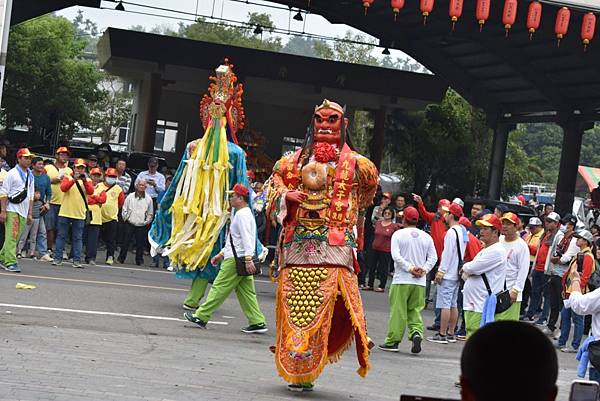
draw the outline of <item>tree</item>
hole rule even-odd
[[[199,18],[198,22],[188,25],[180,24],[178,35],[186,38],[224,44],[251,48],[263,50],[280,51],[283,47],[281,38],[267,35],[273,32],[275,25],[268,14],[260,13],[249,13],[248,16],[247,26],[234,27],[224,24],[217,24],[209,23],[203,18]],[[263,30],[263,34],[257,34],[253,32],[258,25]]]
[[[102,142],[111,142],[121,127],[126,125],[130,117],[132,102],[132,95],[127,89],[122,79],[105,73],[101,85],[102,89],[102,96],[91,113],[90,128],[102,134]]]
[[[99,100],[101,92],[97,86],[102,76],[93,63],[82,59],[86,42],[76,37],[75,26],[65,18],[53,16],[45,16],[12,27],[10,35],[3,104],[5,108],[3,115],[4,123],[9,127],[24,125],[28,127],[31,133],[40,134],[53,133],[57,127],[68,132],[73,132],[77,126],[85,126],[89,120],[89,106]]]
[[[85,19],[84,14],[82,10],[77,10],[77,16],[73,20],[73,25],[77,39],[85,42],[84,52],[89,53],[95,54],[99,37],[98,38],[99,31],[98,27],[96,23],[89,19]]]

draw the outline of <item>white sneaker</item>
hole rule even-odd
[[[552,330],[547,327],[544,327],[541,332],[549,337],[554,338],[556,334],[557,330]]]
[[[579,351],[575,349],[574,348],[565,346],[559,350],[564,353],[576,353]]]
[[[48,254],[47,254],[43,256],[38,259],[39,261],[48,262],[52,262],[53,260],[53,258]]]
[[[109,256],[106,261],[107,266],[108,265],[112,265],[114,264],[114,260],[113,257],[111,257]]]

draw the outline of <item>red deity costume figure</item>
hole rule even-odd
[[[278,372],[290,384],[289,389],[299,391],[310,390],[327,363],[336,362],[355,339],[359,365],[358,374],[364,378],[369,369],[369,340],[367,336],[366,323],[356,275],[359,269],[355,253],[362,236],[363,211],[372,203],[378,180],[378,171],[371,161],[352,150],[347,142],[345,110],[339,104],[326,100],[315,108],[313,119],[302,149],[279,160],[274,167],[271,185],[270,206],[275,209],[283,228],[280,241],[278,286],[276,304],[277,332],[275,355]]]

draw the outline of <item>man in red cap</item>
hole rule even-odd
[[[463,277],[465,283],[463,292],[467,337],[471,335],[480,327],[484,305],[489,294],[483,278],[485,276],[489,284],[491,292],[495,294],[503,290],[506,276],[507,253],[504,247],[499,241],[499,237],[502,230],[502,224],[499,218],[492,214],[487,214],[475,223],[480,227],[480,239],[486,245],[475,257],[473,261],[463,264]]]
[[[52,194],[50,201],[50,208],[44,217],[47,231],[47,244],[50,251],[54,248],[56,237],[58,216],[64,194],[60,188],[60,184],[63,178],[73,174],[73,170],[68,165],[70,153],[68,147],[60,146],[56,152],[56,159],[54,163],[50,164],[45,167],[46,173],[50,179]]]
[[[527,243],[520,237],[518,228],[521,223],[520,219],[514,212],[506,212],[501,219],[503,227],[503,235],[500,239],[501,244],[505,247],[507,253],[506,280],[506,288],[510,290],[512,305],[508,310],[498,315],[495,320],[519,320],[522,300],[526,282],[529,274],[529,249]]]
[[[63,193],[62,203],[60,207],[59,215],[57,223],[57,240],[52,265],[62,265],[63,261],[63,253],[70,228],[72,236],[72,245],[73,267],[82,268],[82,247],[83,231],[85,227],[86,219],[89,208],[87,201],[87,196],[93,195],[94,191],[92,180],[87,177],[85,160],[81,159],[76,159],[74,163],[75,170],[73,174],[64,176],[60,185],[60,189]]]
[[[34,193],[34,178],[29,168],[31,164],[31,159],[34,155],[26,148],[22,148],[17,153],[17,165],[8,172],[4,180],[0,189],[0,222],[5,224],[5,240],[2,248],[0,251],[0,266],[9,271],[17,273],[21,271],[17,263],[16,251],[18,242],[26,224],[32,225],[33,219],[32,213]]]
[[[102,222],[102,237],[107,247],[106,256],[106,263],[111,266],[114,262],[114,255],[116,246],[119,210],[123,207],[125,200],[125,195],[122,189],[117,183],[118,171],[114,168],[107,168],[105,174],[105,182],[97,184],[106,195],[106,202],[101,206]]]
[[[425,289],[427,272],[431,270],[438,260],[431,236],[423,231],[416,228],[419,217],[418,211],[413,207],[406,207],[403,212],[403,219],[404,229],[396,231],[392,236],[391,245],[392,257],[395,265],[393,281],[390,290],[390,315],[388,325],[388,333],[384,343],[378,348],[385,351],[398,352],[400,343],[408,326],[408,337],[412,342],[411,352],[415,354],[420,353],[423,334],[423,323],[421,313],[425,305]]]
[[[265,318],[258,303],[253,275],[257,272],[257,268],[252,260],[256,250],[256,225],[253,212],[248,206],[249,198],[249,189],[238,182],[230,192],[230,205],[236,211],[232,218],[224,248],[210,260],[214,266],[222,261],[220,270],[210,290],[206,300],[195,312],[184,312],[184,318],[204,329],[212,315],[231,293],[235,290],[240,306],[250,325],[241,329],[245,333],[264,333],[268,331]],[[243,261],[247,275],[240,276],[236,268],[236,258]]]
[[[438,285],[436,308],[441,310],[440,329],[434,336],[428,338],[427,341],[443,344],[456,343],[455,330],[458,320],[458,308],[459,272],[463,263],[468,238],[466,230],[459,224],[459,220],[463,215],[462,207],[455,203],[451,204],[442,206],[442,210],[446,213],[444,217],[446,223],[449,228],[445,235],[443,249],[438,270],[435,277],[435,281]]]

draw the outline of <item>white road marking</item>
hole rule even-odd
[[[120,317],[128,317],[141,319],[160,320],[166,321],[187,322],[187,320],[177,318],[156,316],[146,315],[142,315],[122,313],[99,311],[82,310],[76,309],[59,308],[38,306],[26,305],[10,304],[0,303],[0,307],[12,308],[31,309],[48,311],[63,312],[97,315]],[[217,325],[228,325],[228,322],[214,321],[210,321],[207,323]]]

